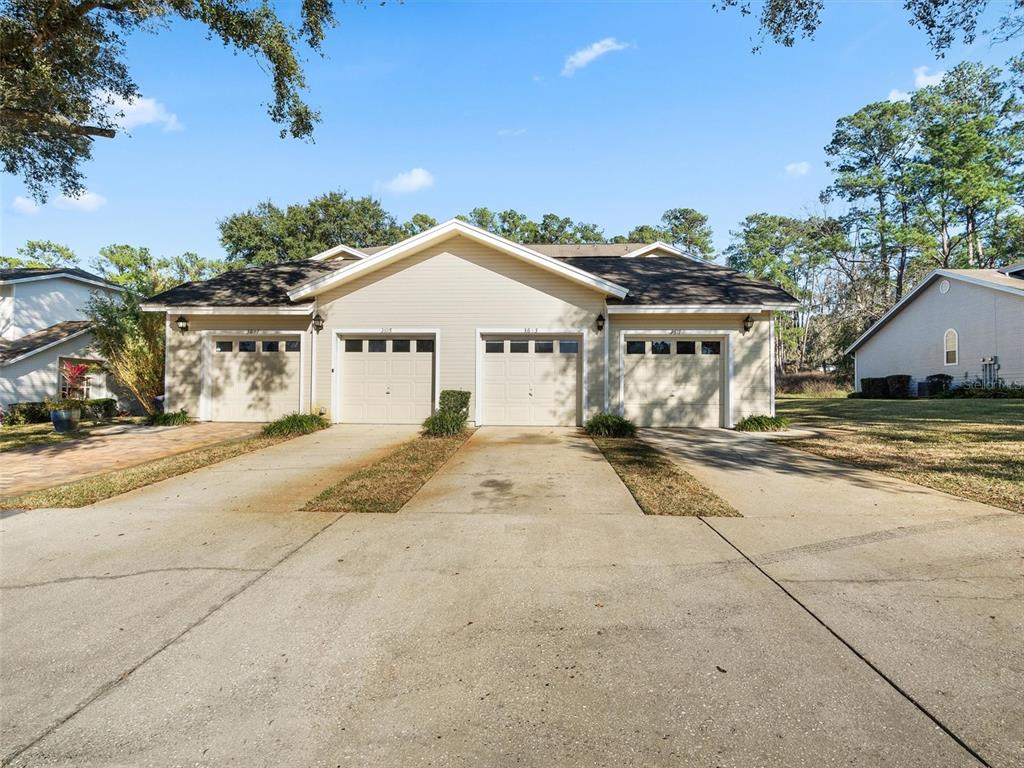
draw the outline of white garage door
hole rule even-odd
[[[212,339],[213,346],[209,386],[212,421],[271,421],[285,414],[297,412],[300,406],[301,366],[301,342],[298,336],[251,335],[247,336],[219,336]]]
[[[640,426],[716,427],[722,426],[721,405],[723,341],[715,339],[652,338],[627,338],[624,358],[624,382],[625,415]]]
[[[341,338],[341,421],[352,423],[374,423],[413,424],[420,423],[431,414],[434,397],[434,339],[400,337],[351,338]]]
[[[576,425],[580,350],[578,340],[546,337],[526,338],[485,337],[483,341],[483,380],[482,423],[490,425]]]

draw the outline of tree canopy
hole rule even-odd
[[[1024,0],[908,0],[904,0],[910,23],[925,32],[932,50],[940,56],[958,39],[969,45],[976,40],[982,15],[991,7],[1001,8],[1003,13],[992,32],[995,41],[1002,42],[1024,35]],[[826,4],[823,0],[724,0],[716,0],[715,7],[719,9],[738,9],[743,16],[756,15],[760,40],[769,39],[778,44],[791,48],[801,38],[813,38],[822,22],[822,14]]]
[[[271,120],[281,126],[281,136],[309,137],[319,116],[300,96],[306,84],[297,49],[302,44],[318,52],[327,29],[336,23],[331,0],[303,0],[299,6],[300,23],[289,24],[269,0],[248,7],[237,0],[0,0],[0,155],[7,173],[21,176],[33,197],[44,202],[52,185],[73,198],[84,191],[82,163],[90,159],[94,138],[114,138],[118,127],[118,105],[130,102],[141,96],[124,57],[125,37],[136,31],[165,32],[173,19],[197,22],[226,47],[253,57],[271,76],[273,96],[267,107]]]

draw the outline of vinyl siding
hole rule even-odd
[[[613,314],[608,325],[610,366],[609,389],[610,405],[614,411],[620,408],[620,372],[623,361],[620,342],[620,332],[626,330],[685,330],[728,331],[733,361],[733,376],[731,384],[732,416],[733,423],[748,415],[770,414],[772,410],[772,381],[770,363],[770,313],[754,315],[755,323],[751,331],[744,334],[741,327],[746,314],[687,314],[673,315],[651,314]],[[727,361],[723,360],[723,375],[728,375]]]
[[[193,416],[199,417],[203,360],[202,349],[203,331],[269,331],[294,330],[303,331],[302,343],[306,353],[304,357],[305,372],[303,376],[308,391],[310,363],[309,318],[305,316],[284,315],[280,316],[256,315],[193,315],[188,317],[189,331],[182,333],[173,325],[178,313],[168,313],[166,331],[165,410],[176,411],[183,408]],[[308,392],[302,393],[302,404],[308,403]]]
[[[59,362],[61,358],[86,359],[99,359],[98,355],[91,347],[93,340],[91,333],[86,333],[13,363],[0,366],[0,405],[7,405],[14,402],[40,402],[48,397],[53,398],[59,396]],[[107,374],[98,371],[90,373],[90,394],[91,398],[117,397],[117,393],[108,386]]]
[[[441,357],[439,389],[462,389],[474,393],[470,414],[475,414],[477,329],[586,329],[589,345],[584,351],[588,367],[588,411],[600,409],[604,350],[594,326],[597,315],[605,311],[604,294],[462,237],[456,236],[318,297],[318,310],[325,319],[325,327],[318,337],[315,403],[330,408],[332,389],[331,356],[337,329],[434,328],[441,330],[437,348]]]
[[[945,295],[939,292],[940,280],[936,280],[918,295],[856,351],[858,386],[860,379],[907,373],[917,382],[932,374],[948,374],[954,376],[954,384],[981,377],[981,357],[999,356],[999,376],[1009,382],[1024,382],[1024,297],[1003,291],[950,279],[950,290]],[[944,334],[950,328],[957,331],[959,339],[958,363],[950,366],[944,365]]]
[[[10,316],[5,325],[3,338],[13,340],[63,321],[86,319],[84,311],[94,291],[108,293],[104,289],[64,278],[53,278],[12,284],[14,296]]]

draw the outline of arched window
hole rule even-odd
[[[952,329],[948,329],[944,335],[944,365],[957,365],[958,361],[958,335],[956,330]]]

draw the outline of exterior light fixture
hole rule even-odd
[[[183,333],[187,332],[189,328],[189,324],[187,318],[184,316],[178,316],[175,322],[179,332]]]
[[[315,332],[317,333],[321,332],[324,327],[325,323],[324,318],[317,312],[312,319],[312,326]]]
[[[606,323],[606,319],[603,314],[599,314],[596,319],[596,328],[599,333],[603,331]]]
[[[754,324],[754,320],[751,315],[748,314],[743,321],[743,332],[747,333],[753,328]]]

